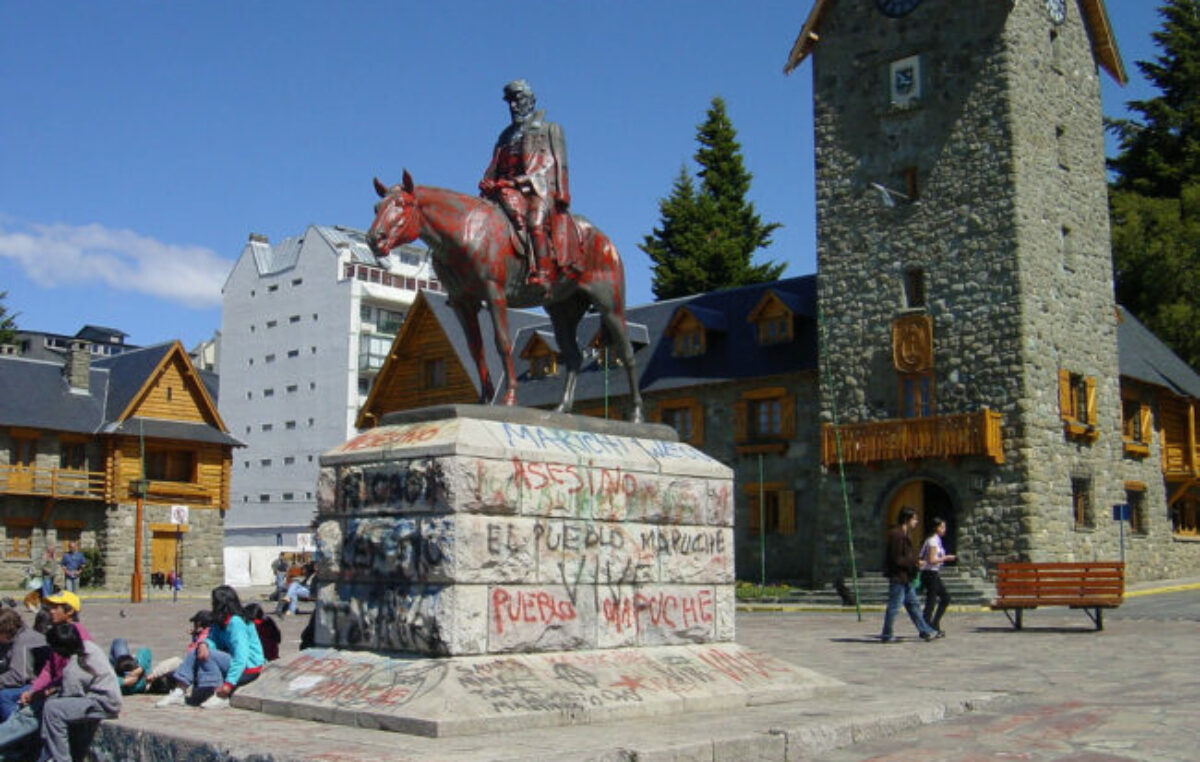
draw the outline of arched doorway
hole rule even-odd
[[[886,515],[886,523],[883,529],[885,533],[896,525],[900,510],[906,506],[912,507],[917,513],[919,522],[911,537],[914,547],[919,548],[927,536],[932,532],[934,519],[941,518],[947,522],[947,531],[943,541],[948,554],[954,554],[956,550],[956,513],[952,499],[945,489],[933,481],[919,479],[915,479],[901,485],[894,493],[888,504]]]

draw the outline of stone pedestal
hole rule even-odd
[[[319,646],[450,656],[702,643],[734,640],[732,471],[689,445],[679,444],[668,426],[631,424],[529,410],[468,406],[431,409],[393,419],[322,456],[319,541],[323,556],[315,638]]]
[[[670,427],[624,423],[517,408],[453,406],[402,413],[324,455],[319,485],[318,586],[314,628],[315,649],[275,666],[235,695],[234,706],[429,735],[480,732],[512,723],[546,725],[793,699],[837,682],[740,648],[734,641],[733,489],[731,469],[677,439]]]

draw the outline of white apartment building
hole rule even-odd
[[[219,359],[219,410],[232,434],[248,446],[234,451],[230,507],[225,526],[225,563],[230,584],[263,584],[272,580],[268,566],[281,550],[303,550],[310,540],[320,455],[355,434],[354,421],[406,313],[420,289],[441,290],[424,248],[403,246],[380,264],[369,250],[361,231],[335,226],[311,226],[302,234],[271,245],[265,236],[252,233],[224,286]]]

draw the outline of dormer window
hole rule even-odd
[[[539,378],[543,378],[556,375],[557,367],[556,356],[553,354],[545,354],[530,358],[529,373],[532,377]]]
[[[520,353],[520,357],[528,362],[528,374],[530,378],[544,378],[556,375],[557,371],[558,347],[552,334],[540,331],[533,334]]]
[[[673,341],[673,355],[679,357],[689,357],[703,355],[705,347],[704,334],[702,327],[694,326],[685,331],[681,331],[676,334]]]
[[[768,290],[747,317],[747,322],[755,324],[758,345],[767,346],[790,342],[794,340],[794,310],[775,290]]]

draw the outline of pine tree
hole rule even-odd
[[[1116,298],[1190,365],[1200,368],[1200,336],[1195,327],[1200,319],[1200,0],[1166,0],[1158,10],[1165,23],[1152,37],[1162,52],[1153,62],[1138,62],[1138,67],[1161,94],[1153,98],[1128,102],[1129,109],[1141,115],[1141,120],[1110,120],[1107,127],[1118,137],[1120,153],[1108,162],[1114,176],[1109,188]]]
[[[653,266],[653,291],[657,299],[666,299],[723,288],[770,281],[779,277],[786,265],[769,262],[755,265],[752,261],[755,251],[770,246],[770,234],[781,225],[777,223],[763,223],[752,202],[746,200],[753,175],[745,169],[735,130],[727,115],[724,101],[718,97],[713,99],[705,121],[697,129],[697,140],[700,146],[695,155],[700,181],[699,189],[685,165],[674,181],[671,195],[659,201],[660,223],[639,247],[651,258]]]
[[[15,321],[16,315],[8,315],[7,308],[3,303],[9,293],[6,291],[0,291],[0,344],[9,344],[15,341],[15,332],[17,328]]]

